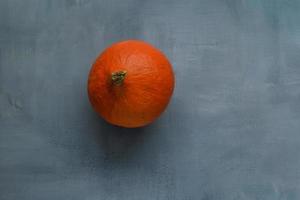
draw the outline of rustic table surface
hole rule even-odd
[[[186,200],[300,200],[300,2],[296,0],[188,0],[34,0],[0,0],[0,200],[9,200]],[[114,42],[130,38],[141,39],[149,42],[164,51],[172,62],[176,76],[176,88],[172,101],[164,114],[153,125],[138,129],[124,129],[111,126],[102,121],[92,109],[87,98],[86,86],[89,69],[99,52]]]

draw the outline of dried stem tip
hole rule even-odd
[[[127,73],[128,72],[124,70],[122,71],[113,72],[111,75],[111,79],[113,84],[116,85],[121,85],[123,82]]]

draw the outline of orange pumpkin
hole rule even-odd
[[[97,58],[90,71],[88,82],[88,93],[90,101],[94,109],[108,122],[112,124],[124,127],[138,127],[146,125],[155,120],[166,108],[172,95],[174,87],[174,74],[170,63],[163,53],[151,45],[145,42],[136,40],[128,40],[113,44],[109,47]]]

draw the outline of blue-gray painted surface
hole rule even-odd
[[[0,200],[199,200],[300,200],[300,1],[295,0],[92,0],[0,0]],[[153,125],[138,129],[124,129],[111,126],[102,121],[92,109],[87,98],[86,85],[89,68],[100,51],[111,43],[130,38],[146,40],[164,51],[173,64],[177,82],[173,99],[166,112]]]

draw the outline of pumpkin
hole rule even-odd
[[[164,111],[168,104],[172,95],[174,87],[174,74],[170,63],[164,54],[159,50],[146,42],[137,40],[128,40],[113,44],[100,54],[94,63],[90,71],[88,81],[88,91],[89,99],[95,111],[101,115],[107,122],[119,126],[131,128],[144,126],[152,122]]]

